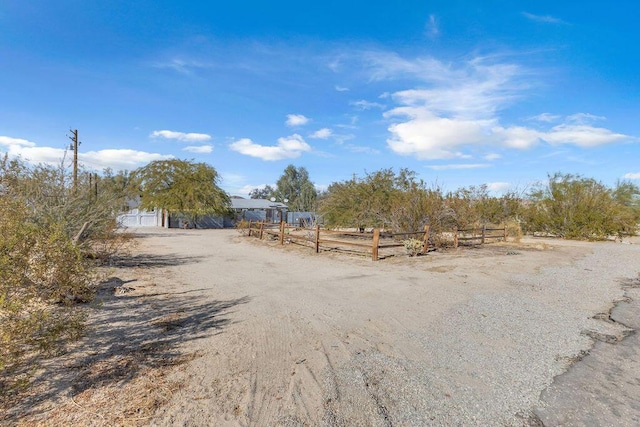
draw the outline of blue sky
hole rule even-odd
[[[1,0],[0,5],[0,152],[38,162],[60,163],[68,143],[69,129],[78,129],[81,142],[78,159],[88,168],[99,171],[106,167],[131,170],[154,160],[174,157],[208,163],[221,173],[224,190],[245,197],[252,188],[274,183],[288,164],[306,167],[318,188],[383,168],[410,168],[428,183],[436,182],[450,191],[462,186],[487,184],[498,193],[509,187],[523,189],[555,172],[582,174],[612,185],[619,179],[640,180],[640,4],[632,0],[614,2],[502,1],[301,1],[165,1]]]

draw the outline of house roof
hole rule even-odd
[[[273,202],[269,200],[263,199],[241,199],[231,198],[231,205],[232,209],[278,209],[287,208],[287,205],[279,202]]]

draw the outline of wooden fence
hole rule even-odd
[[[496,228],[490,228],[483,226],[478,228],[462,229],[454,228],[453,234],[454,240],[454,247],[456,248],[463,242],[470,244],[485,244],[490,239],[506,241],[507,237],[507,232],[506,227]]]
[[[372,233],[366,233],[321,229],[318,224],[313,228],[305,228],[289,225],[284,222],[277,224],[266,223],[262,221],[250,221],[245,229],[248,235],[263,239],[267,236],[271,236],[282,245],[287,241],[313,247],[317,254],[322,247],[328,250],[349,251],[355,251],[359,253],[370,254],[374,261],[379,260],[381,256],[381,251],[404,247],[403,240],[412,238],[423,241],[422,253],[426,254],[429,249],[430,228],[427,224],[422,231],[399,233],[382,232],[378,229],[373,229]],[[501,238],[506,240],[506,228],[490,228],[482,227],[477,230],[473,229],[461,230],[453,229],[453,245],[457,248],[461,242],[478,242],[482,245],[491,239]],[[496,231],[502,231],[500,235],[495,234]]]

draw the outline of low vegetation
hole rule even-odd
[[[629,182],[618,182],[614,188],[609,188],[594,179],[571,175],[556,174],[549,177],[548,182],[531,192],[525,211],[524,226],[527,232],[540,232],[570,239],[601,240],[612,236],[620,238],[636,233],[640,216],[639,188]]]
[[[79,337],[83,328],[84,311],[77,304],[92,300],[92,285],[95,281],[96,260],[102,262],[121,249],[126,239],[122,233],[118,233],[115,218],[124,205],[132,187],[127,174],[107,171],[98,180],[97,175],[81,172],[74,186],[73,178],[65,168],[45,165],[31,166],[18,159],[11,160],[6,156],[0,160],[0,322],[0,397],[6,397],[28,384],[30,375],[43,357],[54,355],[62,351],[67,343]]]
[[[319,201],[319,211],[322,215],[326,226],[364,228],[377,227],[398,232],[420,231],[424,225],[429,225],[434,235],[450,231],[455,227],[462,230],[488,224],[505,224],[513,237],[519,237],[522,232],[533,233],[572,239],[596,240],[634,235],[637,231],[640,220],[640,187],[626,181],[619,182],[612,189],[593,179],[574,175],[556,174],[549,177],[547,182],[525,193],[509,192],[500,196],[491,195],[486,185],[466,187],[453,192],[445,192],[438,185],[428,186],[411,171],[403,169],[396,173],[390,168],[367,174],[362,178],[333,183]]]

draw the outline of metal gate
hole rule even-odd
[[[141,211],[138,209],[134,209],[127,213],[119,215],[117,218],[119,224],[124,227],[152,227],[159,226],[161,223],[159,213],[158,211]]]

